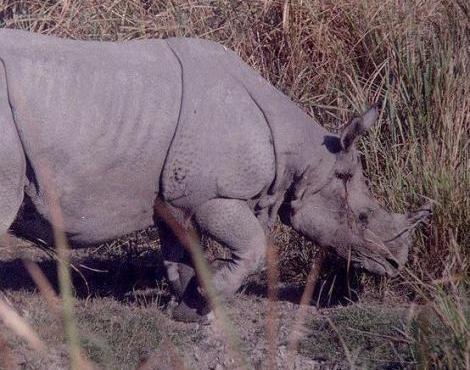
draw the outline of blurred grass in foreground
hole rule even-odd
[[[242,58],[328,128],[335,130],[352,114],[364,110],[369,103],[380,101],[383,106],[379,127],[360,143],[373,193],[383,204],[397,211],[419,206],[427,197],[435,201],[432,225],[419,233],[410,257],[409,270],[396,279],[382,280],[376,288],[393,298],[404,294],[427,304],[452,338],[450,346],[438,342],[439,351],[435,352],[433,338],[436,328],[417,317],[418,326],[425,326],[416,333],[417,359],[424,364],[469,366],[468,284],[470,248],[470,175],[469,150],[470,120],[470,3],[463,0],[398,1],[394,0],[335,1],[305,0],[280,1],[178,0],[170,2],[91,0],[74,1],[0,0],[0,26],[23,29],[77,39],[110,40],[178,36],[195,36],[216,40],[237,51]],[[313,254],[308,245],[282,228],[279,240],[290,241],[289,245],[281,245],[281,276],[298,276],[305,281]],[[295,241],[299,248],[295,249],[290,245]]]

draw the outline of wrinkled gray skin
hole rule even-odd
[[[267,242],[266,235],[283,202],[290,211],[289,221],[294,228],[312,240],[374,273],[393,275],[405,264],[411,242],[410,230],[430,213],[428,209],[404,215],[388,213],[371,197],[364,180],[359,155],[354,146],[356,138],[374,124],[378,113],[375,107],[350,123],[340,136],[330,134],[238,58],[236,54],[216,43],[195,39],[148,40],[119,43],[73,41],[10,30],[0,30],[0,234],[6,232],[16,217],[26,195],[44,221],[53,222],[46,194],[52,188],[60,203],[65,231],[73,244],[88,244],[111,239],[153,224],[153,205],[157,196],[171,207],[174,216],[186,227],[194,226],[227,246],[233,253],[233,259],[218,267],[213,281],[217,290],[226,296],[234,293],[247,275],[257,269],[263,261]],[[206,312],[193,303],[198,301],[192,267],[176,238],[164,225],[160,225],[162,248],[169,279],[182,302],[174,317],[181,320],[195,320]]]

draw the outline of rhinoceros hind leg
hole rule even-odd
[[[175,321],[190,322],[207,323],[207,315],[210,311],[207,301],[202,296],[197,288],[197,279],[190,255],[185,249],[171,229],[162,221],[157,223],[157,225],[159,231],[163,261],[166,271],[173,293],[179,301],[179,305],[173,310],[172,317]],[[172,209],[172,214],[182,227],[188,228],[187,222],[182,212],[176,209]]]
[[[0,59],[0,236],[8,231],[16,216],[22,203],[24,195],[24,187],[26,175],[26,162],[23,150],[13,117],[9,103],[7,89],[6,72]]]
[[[170,283],[174,295],[179,299],[181,299],[188,285],[195,275],[195,271],[192,265],[191,258],[172,231],[163,221],[157,223],[157,227],[159,232],[163,262],[166,269],[167,277]],[[182,215],[180,215],[178,211],[174,211],[173,214],[179,223],[183,224],[184,222]]]
[[[263,227],[244,201],[233,199],[213,199],[200,206],[195,213],[195,219],[200,228],[205,231],[216,240],[229,248],[232,253],[232,259],[225,263],[214,268],[213,285],[217,293],[227,297],[233,295],[239,288],[246,277],[255,271],[264,261],[267,240]]]

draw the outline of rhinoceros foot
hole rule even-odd
[[[174,310],[171,317],[176,321],[185,322],[195,322],[203,324],[209,324],[208,314],[211,312],[210,307],[207,301],[200,293],[197,288],[197,279],[194,277],[190,282],[186,290],[180,303]]]

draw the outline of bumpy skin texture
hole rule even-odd
[[[376,107],[352,121],[340,136],[331,135],[233,53],[217,43],[195,39],[146,40],[121,43],[73,41],[12,30],[0,30],[0,234],[7,230],[19,209],[25,192],[43,222],[52,222],[46,192],[52,190],[57,197],[63,214],[65,230],[73,244],[88,244],[110,239],[154,224],[154,203],[157,197],[169,204],[175,217],[187,227],[196,227],[223,243],[232,251],[233,258],[216,270],[214,280],[217,290],[226,296],[236,291],[245,277],[262,263],[266,246],[266,235],[283,203],[288,207],[291,225],[311,239],[373,272],[392,275],[406,262],[410,241],[409,230],[429,214],[429,209],[406,215],[391,214],[382,209],[368,192],[353,141],[374,124],[378,114]],[[205,301],[195,291],[195,273],[179,242],[168,228],[161,227],[162,250],[169,278],[182,302],[175,316],[182,320],[193,320],[207,310],[193,303]]]
[[[253,198],[269,185],[274,177],[274,166],[275,160],[270,129],[265,117],[244,86],[237,81],[237,75],[220,62],[231,55],[219,45],[201,40],[171,39],[167,42],[178,61],[180,67],[182,91],[178,123],[175,136],[169,151],[162,178],[162,193],[165,199],[178,206],[193,208],[215,197],[246,199]]]

